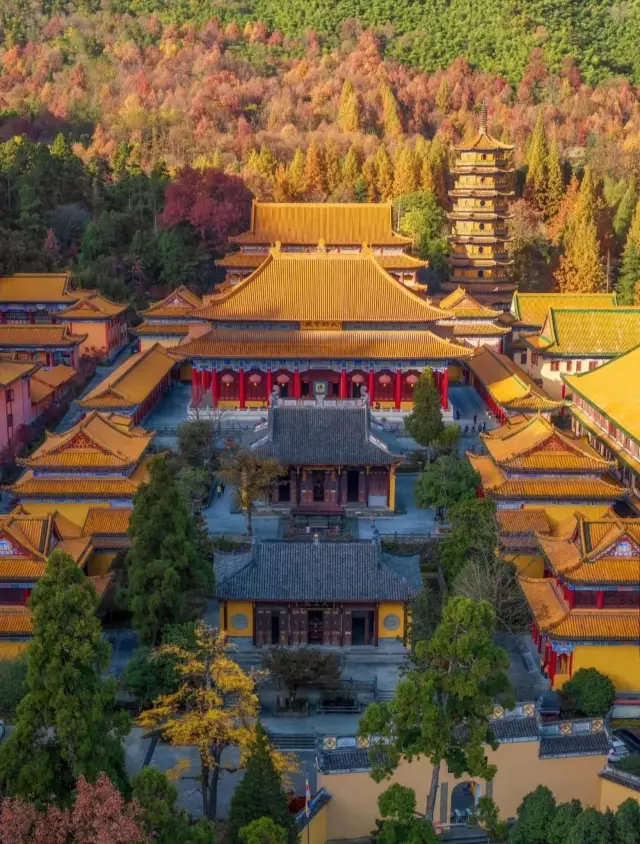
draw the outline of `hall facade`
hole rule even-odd
[[[282,398],[299,400],[316,396],[341,399],[358,398],[366,386],[373,409],[411,409],[413,390],[423,369],[431,368],[440,391],[442,408],[448,409],[449,364],[469,357],[473,350],[436,334],[438,319],[449,319],[451,315],[415,294],[383,270],[369,249],[352,254],[322,252],[286,253],[275,247],[261,266],[244,281],[207,299],[207,304],[192,315],[204,324],[171,351],[178,360],[193,362],[191,411],[199,415],[220,408],[265,408],[274,387]]]

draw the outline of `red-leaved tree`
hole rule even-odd
[[[162,221],[165,226],[172,226],[187,223],[197,230],[212,251],[220,251],[226,247],[228,237],[248,229],[250,220],[251,194],[240,178],[226,174],[219,170],[210,168],[200,171],[186,166],[177,175],[175,181],[167,186],[165,194],[165,204],[162,215]]]
[[[106,775],[102,773],[94,786],[81,777],[77,784],[73,807],[67,810],[51,805],[41,811],[33,804],[20,799],[4,799],[0,805],[0,844],[149,844],[150,840],[138,819],[140,811],[138,804],[134,801],[127,803]]]

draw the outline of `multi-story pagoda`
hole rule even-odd
[[[462,285],[484,304],[495,305],[508,311],[515,286],[507,279],[507,269],[511,262],[506,250],[508,240],[507,223],[509,216],[509,199],[514,195],[512,158],[513,146],[501,142],[488,134],[486,106],[482,105],[479,133],[471,142],[456,146],[456,162],[452,172],[455,178],[454,186],[449,193],[452,205],[450,216],[452,227],[450,239],[451,247],[451,268],[450,281],[442,286],[448,293]]]
[[[543,669],[549,677],[553,688],[559,688],[581,668],[595,668],[609,676],[619,690],[637,690],[640,680],[640,519],[621,519],[611,511],[596,519],[576,513],[557,529],[555,535],[538,535],[539,546],[544,558],[544,577],[520,577],[521,586],[534,616],[532,635],[539,652]]]

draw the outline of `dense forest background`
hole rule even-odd
[[[640,81],[640,1],[612,5],[601,0],[424,0],[339,0],[332,4],[317,0],[249,0],[245,2],[114,0],[80,2],[4,0],[0,6],[0,273],[72,266],[81,284],[97,285],[116,298],[142,299],[182,282],[205,288],[218,278],[212,261],[223,252],[226,236],[246,227],[251,194],[263,199],[357,201],[393,199],[416,241],[416,249],[432,261],[432,284],[445,272],[447,175],[453,144],[476,131],[480,102],[488,105],[490,132],[515,145],[518,193],[512,224],[514,277],[523,287],[603,288],[626,279],[625,298],[634,301],[635,277],[640,278],[640,217],[633,227],[640,162],[640,113],[636,83]],[[594,274],[574,265],[582,253],[599,263]],[[582,208],[582,228],[570,225],[575,207]]]

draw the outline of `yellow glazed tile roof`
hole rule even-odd
[[[61,318],[76,320],[101,321],[124,312],[128,309],[128,305],[119,304],[111,301],[95,291],[74,290],[72,296],[78,298],[77,302],[60,312]]]
[[[133,478],[93,478],[89,477],[67,478],[49,478],[45,476],[35,477],[31,471],[27,471],[17,482],[8,488],[18,496],[52,498],[81,496],[105,498],[130,498],[136,493],[139,484],[134,483]]]
[[[34,374],[34,379],[56,388],[68,382],[77,374],[77,370],[63,364],[60,364],[50,368],[41,368]]]
[[[493,460],[500,466],[509,470],[536,471],[556,469],[561,472],[568,471],[596,471],[605,472],[614,468],[616,462],[604,460],[591,446],[586,438],[578,438],[570,432],[561,431],[541,415],[537,414],[511,431],[507,430],[502,437],[491,434],[481,436]]]
[[[143,352],[133,355],[81,400],[75,402],[79,407],[104,409],[131,407],[141,404],[162,381],[175,365],[175,361],[164,347],[157,343]]]
[[[177,359],[202,358],[253,358],[257,359],[282,358],[330,359],[335,358],[357,359],[361,358],[388,359],[426,358],[435,360],[468,359],[472,353],[471,349],[453,344],[428,331],[268,331],[236,331],[220,329],[211,331],[204,335],[172,349],[172,353]]]
[[[0,388],[7,387],[19,379],[31,375],[37,369],[38,365],[30,362],[25,362],[4,360],[0,360]]]
[[[552,410],[563,406],[563,402],[553,400],[519,367],[508,357],[486,346],[475,348],[473,356],[466,362],[473,373],[484,386],[496,403],[503,407],[516,409],[521,407],[533,410]]]
[[[411,244],[411,239],[394,233],[392,225],[393,204],[389,203],[267,203],[254,200],[252,206],[250,231],[230,238],[232,242],[243,244],[267,244],[274,245],[278,242],[289,245],[316,245],[322,242],[333,245],[388,245]]]
[[[374,258],[380,266],[387,270],[415,270],[427,266],[428,262],[402,252],[397,254],[374,254]],[[264,261],[268,257],[268,253],[250,253],[234,252],[215,262],[217,266],[229,269],[257,269]]]
[[[637,609],[570,609],[558,591],[553,579],[537,579],[520,576],[519,580],[522,590],[540,629],[553,639],[620,641],[640,642],[640,617]]]
[[[494,318],[496,319],[501,316],[502,311],[492,309],[482,304],[467,292],[463,287],[459,286],[458,288],[440,301],[437,306],[444,310],[451,311],[461,318],[481,317]]]
[[[88,335],[81,335],[71,334],[66,325],[15,325],[5,324],[0,326],[0,349],[32,347],[43,348],[48,347],[52,348],[76,346],[85,341]]]
[[[544,509],[521,509],[515,510],[505,509],[496,511],[496,515],[500,528],[500,532],[504,534],[547,534],[551,532],[551,527]]]
[[[30,386],[30,397],[32,405],[36,405],[54,394],[55,388],[40,381],[32,378]]]
[[[616,356],[629,351],[637,346],[640,335],[640,307],[632,308],[617,307],[609,309],[594,309],[588,310],[551,308],[537,338],[521,335],[526,343],[548,355],[580,357]]]
[[[106,415],[93,411],[67,432],[60,434],[48,432],[44,443],[29,457],[20,459],[18,464],[30,467],[94,467],[98,466],[111,467],[125,467],[138,462],[151,443],[154,434],[141,428],[127,428],[114,424]]]
[[[108,535],[127,534],[131,517],[133,512],[132,508],[126,508],[114,507],[112,508],[91,508],[88,513],[83,529],[84,533],[91,535],[99,534]]]
[[[285,253],[273,248],[269,256],[255,272],[223,294],[210,298],[207,305],[195,314],[202,319],[222,321],[295,322],[316,322],[423,323],[445,318],[447,314],[416,295],[382,269],[369,251],[356,254],[333,254],[326,252],[302,253]]]
[[[640,345],[625,354],[605,363],[592,371],[563,377],[567,387],[606,415],[615,425],[623,430],[630,436],[640,442],[640,391],[629,387],[637,384],[640,373]],[[636,339],[640,340],[640,333]]]
[[[453,336],[496,336],[500,337],[510,333],[511,329],[507,327],[502,327],[489,322],[480,323],[466,322],[456,322],[453,327]],[[461,315],[458,319],[465,319]]]
[[[137,336],[184,336],[188,335],[190,330],[193,326],[193,324],[173,322],[162,323],[158,324],[145,321],[133,329],[133,333]]]
[[[566,309],[599,309],[615,308],[617,304],[616,293],[580,294],[548,293],[525,293],[514,291],[511,309],[511,314],[524,325],[541,328],[545,321],[550,307]]]
[[[190,291],[185,285],[179,287],[162,300],[149,306],[146,310],[140,311],[141,314],[150,315],[154,317],[166,317],[178,320],[188,315],[190,315],[196,310],[202,307],[203,303],[202,299]]]
[[[32,615],[30,610],[26,607],[13,605],[0,605],[0,636],[5,636],[28,635],[32,633],[33,627]]]
[[[625,489],[612,475],[595,478],[577,476],[573,477],[508,478],[489,456],[478,456],[467,452],[467,456],[473,468],[480,474],[482,486],[488,496],[503,499],[542,499],[551,500],[558,499],[573,500],[578,499],[615,501],[624,497]]]
[[[486,128],[482,128],[472,140],[459,144],[454,147],[456,151],[512,151],[515,147],[500,141],[491,136],[486,130]]]
[[[0,303],[67,303],[71,304],[75,297],[69,287],[69,277],[67,273],[44,273],[42,274],[17,274],[10,276],[0,277]]]

